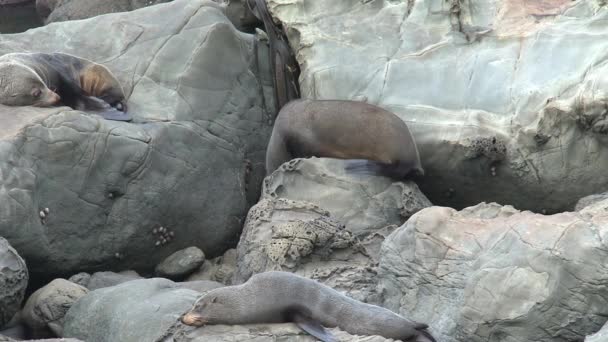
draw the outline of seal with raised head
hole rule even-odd
[[[63,53],[11,53],[0,56],[0,104],[11,106],[38,106],[43,107],[59,105],[66,105],[78,110],[95,112],[110,120],[130,121],[131,117],[126,111],[125,97],[123,89],[114,75],[105,66],[83,58]]]
[[[388,338],[399,339],[403,341],[430,342],[436,341],[428,331],[428,325],[409,320],[387,309],[352,299],[329,287],[316,281],[287,272],[272,271],[254,275],[244,284],[219,288],[212,290],[200,298],[189,312],[182,316],[181,321],[186,325],[201,326],[207,324],[226,324],[230,325],[245,324],[293,322],[305,331],[325,342],[334,341],[334,336],[323,327],[337,327],[351,334],[362,335],[378,335]]]
[[[266,171],[269,175],[282,164],[294,158],[325,157],[343,159],[352,159],[346,168],[355,171],[372,172],[398,179],[414,175],[424,175],[416,143],[407,126],[398,116],[379,107],[362,102],[339,100],[293,100],[283,107],[277,116],[266,153]]]

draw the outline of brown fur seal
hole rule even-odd
[[[283,107],[277,116],[266,153],[266,170],[268,175],[285,162],[297,157],[326,157],[344,159],[356,159],[360,161],[351,161],[348,170],[374,172],[398,179],[413,175],[423,175],[419,154],[414,139],[405,123],[394,114],[379,107],[362,102],[335,100],[294,100]]]
[[[126,112],[125,97],[124,92],[119,82],[110,71],[104,66],[82,58],[62,53],[10,53],[0,57],[0,104],[11,106],[38,106],[42,107],[58,105],[66,105],[78,110],[93,111],[111,120],[128,121],[132,118]]]
[[[182,322],[188,325],[201,326],[207,324],[244,324],[294,322],[304,330],[323,341],[334,341],[333,336],[322,327],[337,327],[351,334],[362,335],[377,335],[405,341],[436,342],[427,330],[428,325],[411,321],[385,308],[360,302],[346,296],[331,288],[316,281],[286,272],[272,271],[254,275],[244,284],[215,289],[202,296],[194,305],[192,309],[182,317]]]

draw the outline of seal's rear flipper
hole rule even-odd
[[[296,325],[298,325],[301,329],[320,340],[324,342],[337,342],[334,336],[328,331],[317,321],[313,319],[302,313],[296,312],[293,315],[293,319]]]

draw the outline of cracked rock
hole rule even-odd
[[[484,203],[458,211],[444,207],[431,207],[417,213],[388,237],[382,246],[378,276],[380,280],[379,289],[383,296],[383,305],[397,312],[406,313],[415,320],[430,323],[433,335],[441,341],[449,342],[548,341],[575,341],[599,330],[608,318],[608,239],[608,199],[579,211],[546,216],[492,203]]]
[[[7,324],[19,310],[28,284],[29,277],[25,262],[13,247],[4,238],[0,237],[0,328]]]

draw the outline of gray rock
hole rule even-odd
[[[50,337],[46,332],[51,331],[57,336],[62,336],[64,317],[71,306],[89,292],[86,288],[61,278],[54,280],[45,286],[39,289],[29,297],[22,311],[21,316],[23,321],[31,330],[35,337]]]
[[[119,273],[111,272],[97,272],[91,275],[87,273],[80,273],[73,276],[69,278],[69,281],[73,282],[82,286],[92,291],[101,288],[108,287],[120,284],[129,281],[143,278],[133,271],[127,271]]]
[[[590,335],[585,338],[585,342],[604,342],[608,341],[608,323],[604,325],[604,326],[601,330],[596,333],[592,335]]]
[[[216,281],[206,280],[197,280],[193,281],[186,281],[178,283],[181,288],[189,289],[195,291],[202,293],[205,293],[211,290],[217,288],[222,287],[225,285]]]
[[[124,12],[135,10],[141,8],[171,1],[172,0],[106,0],[102,1],[94,0],[36,0],[36,9],[40,17],[47,24],[54,22],[85,19],[109,13]]]
[[[590,206],[608,199],[608,192],[605,193],[597,194],[587,196],[580,199],[576,204],[574,208],[575,211],[579,211],[583,209],[588,206]]]
[[[608,183],[608,175],[605,171],[608,160],[606,94],[608,82],[608,66],[606,62],[608,9],[604,1],[590,0],[571,1],[567,0],[525,2],[521,0],[501,1],[474,0],[466,1],[367,1],[351,0],[317,1],[303,5],[301,0],[268,0],[269,9],[285,28],[301,68],[300,87],[304,98],[362,100],[394,112],[407,122],[417,142],[426,176],[420,187],[433,203],[461,208],[484,201],[511,204],[518,208],[551,212],[570,209],[579,198],[596,192]]]
[[[0,328],[7,324],[20,309],[28,283],[28,270],[24,261],[14,248],[10,245],[6,239],[0,237]],[[0,189],[1,192],[6,190]]]
[[[31,275],[54,277],[61,274],[130,269],[149,273],[162,260],[177,250],[196,244],[212,259],[235,245],[250,204],[257,200],[264,171],[265,148],[271,129],[271,117],[265,106],[273,102],[263,94],[270,94],[271,83],[264,83],[258,74],[268,72],[258,66],[254,52],[255,37],[236,30],[215,3],[202,0],[178,0],[135,11],[49,25],[20,34],[3,36],[0,42],[0,54],[27,50],[68,52],[102,63],[114,72],[125,88],[134,122],[130,123],[103,120],[98,116],[66,108],[0,107],[0,200],[5,209],[0,214],[0,235],[5,236],[28,262]],[[157,230],[163,225],[175,236],[165,243]],[[41,208],[50,208],[50,214],[43,226],[38,214]],[[258,53],[266,48],[260,44]]]
[[[26,31],[28,29],[41,26],[43,24],[36,13],[35,2],[34,0],[24,0],[12,1],[0,0],[0,34],[15,33]]]
[[[155,271],[157,276],[172,279],[180,279],[189,275],[199,268],[205,262],[205,255],[198,247],[189,247],[174,253],[168,257],[157,266]]]
[[[310,158],[312,159],[296,159],[284,164],[270,176],[265,179],[262,200],[250,209],[237,250],[237,272],[234,278],[236,284],[244,282],[253,274],[273,270],[290,271],[309,278],[315,279],[344,292],[359,300],[370,303],[378,303],[376,266],[381,243],[387,235],[413,213],[430,204],[414,183],[393,182],[388,178],[370,175],[354,175],[345,173],[343,160]]]
[[[225,285],[232,285],[233,276],[236,270],[237,258],[237,254],[236,249],[229,249],[223,255],[210,260],[206,260],[204,264],[194,273],[190,275],[186,280],[191,281],[208,280],[221,283]]]
[[[512,207],[484,203],[458,211],[443,207],[432,207],[420,211],[387,238],[382,247],[378,277],[384,306],[419,321],[430,323],[433,335],[444,342],[465,341],[469,342],[528,341],[549,342],[582,340],[588,334],[598,331],[608,318],[608,289],[605,285],[608,281],[608,201],[604,201],[601,206],[588,207],[580,212],[568,212],[547,216],[516,210]]]
[[[177,284],[169,280],[158,278],[135,280],[111,287],[99,289],[91,292],[70,308],[65,319],[64,336],[78,338],[88,342],[117,341],[125,342],[156,341],[164,335],[192,305],[201,294],[188,289],[183,289]]]

